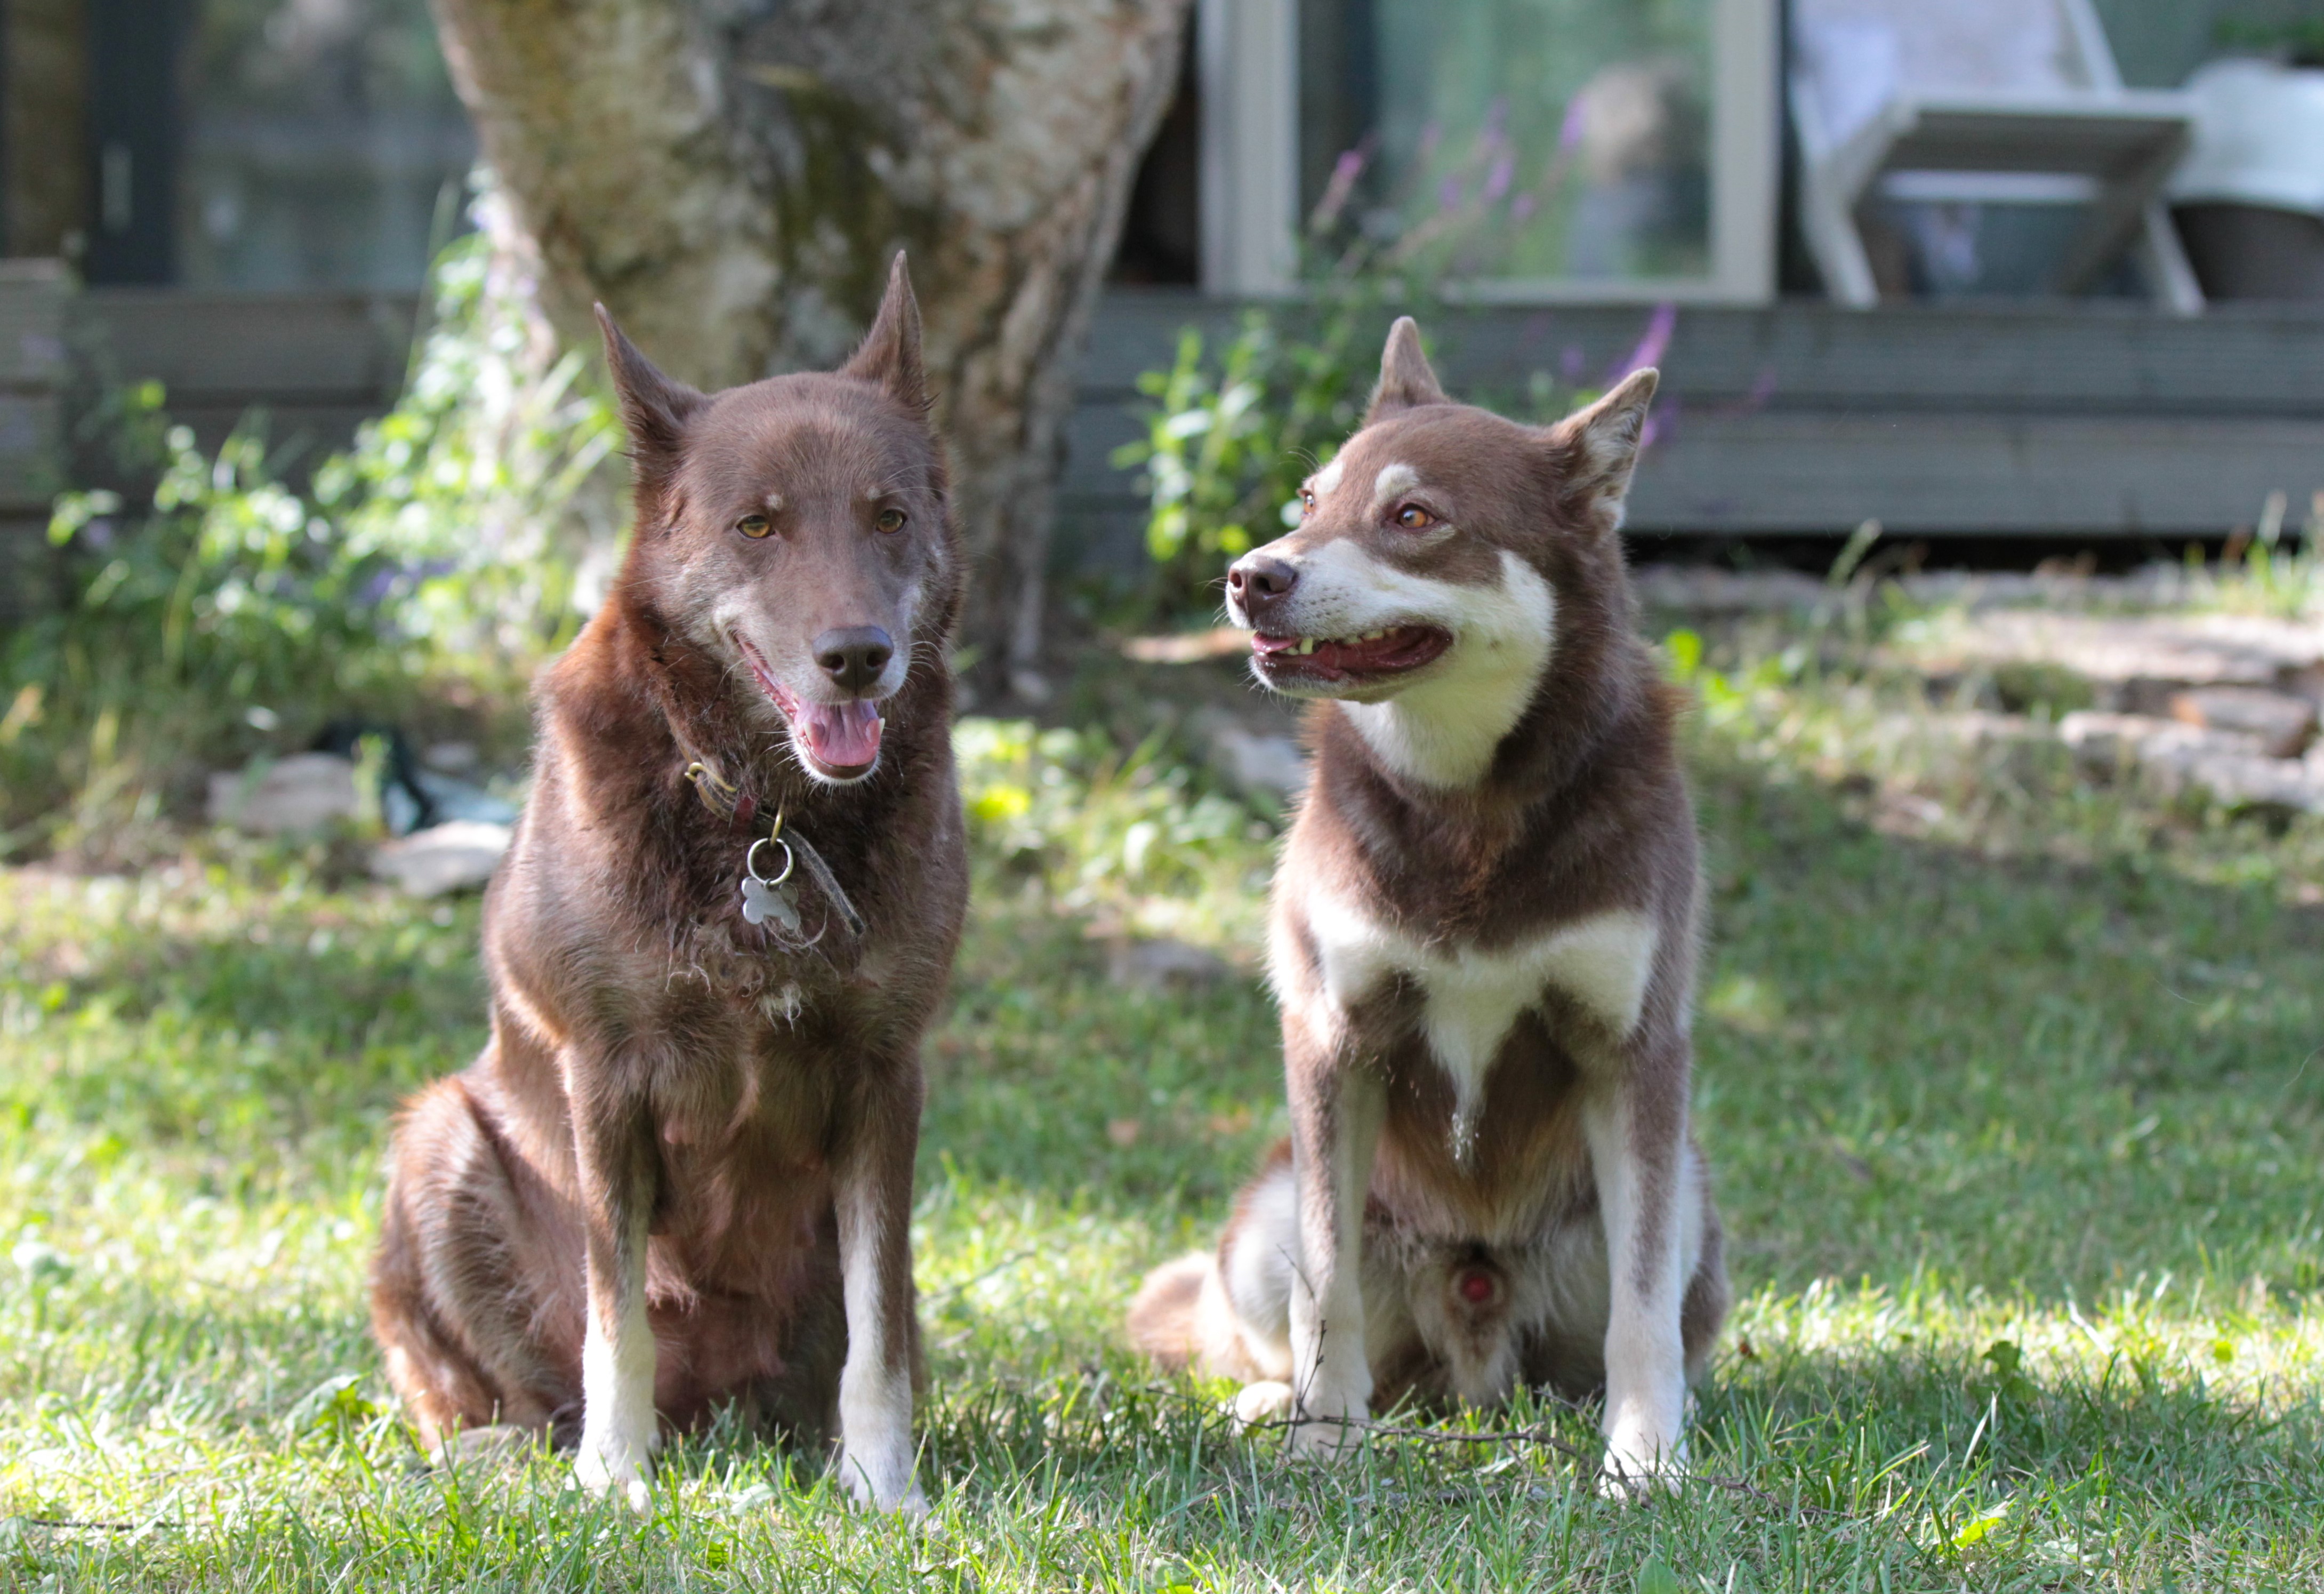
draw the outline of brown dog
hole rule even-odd
[[[636,534],[614,592],[542,683],[532,796],[484,906],[493,1038],[472,1067],[416,1096],[397,1126],[371,1305],[392,1382],[432,1445],[487,1423],[577,1437],[582,1480],[641,1503],[661,1421],[687,1425],[731,1398],[800,1433],[839,1433],[842,1478],[859,1500],[917,1508],[911,1419],[920,1360],[908,1237],[922,1081],[918,1046],[947,978],[965,904],[964,833],[948,738],[953,690],[942,660],[963,578],[940,449],[927,423],[918,309],[899,255],[874,327],[842,372],[781,376],[707,396],[662,377],[599,311],[635,465]]]
[[[1521,1379],[1573,1394],[1604,1386],[1608,1480],[1616,1487],[1680,1467],[1686,1378],[1702,1368],[1728,1304],[1718,1222],[1688,1123],[1692,990],[1699,940],[1696,832],[1672,737],[1673,702],[1636,631],[1618,530],[1655,375],[1646,370],[1546,432],[1447,401],[1406,318],[1392,331],[1365,427],[1305,487],[1299,529],[1237,561],[1229,573],[1230,611],[1255,630],[1254,672],[1272,690],[1314,699],[1314,775],[1275,877],[1269,966],[1281,1008],[1293,1138],[1241,1194],[1218,1251],[1157,1269],[1131,1309],[1132,1340],[1164,1361],[1245,1379],[1244,1418],[1286,1411],[1301,1450],[1336,1451],[1371,1407],[1411,1395],[1496,1404]]]

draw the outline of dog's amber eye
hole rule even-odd
[[[1416,531],[1426,529],[1438,524],[1437,518],[1420,505],[1407,504],[1399,510],[1395,517],[1397,524],[1403,529]]]
[[[769,535],[772,528],[770,519],[764,514],[753,514],[743,517],[737,522],[735,529],[744,536],[754,539],[762,539]]]
[[[906,523],[907,516],[900,510],[890,508],[881,511],[875,519],[875,526],[882,533],[893,533],[900,530]]]
[[[1316,505],[1316,499],[1313,491],[1303,487],[1299,494],[1299,501],[1301,505],[1303,515],[1314,513]]]

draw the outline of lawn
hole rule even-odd
[[[1915,690],[1819,641],[1714,637],[1690,736],[1712,896],[1695,1098],[1728,1225],[1738,1305],[1697,1409],[1692,1485],[1642,1506],[1600,1500],[1588,1465],[1592,1413],[1551,1408],[1450,1420],[1320,1472],[1231,1431],[1216,1388],[1157,1379],[1121,1348],[1120,1314],[1144,1266],[1212,1237],[1236,1182],[1283,1124],[1269,1002],[1250,970],[1270,821],[1174,767],[1167,731],[1125,762],[1101,738],[969,726],[978,899],[948,1017],[936,1035],[914,1238],[934,1378],[922,1425],[934,1513],[918,1527],[847,1510],[817,1464],[726,1426],[675,1447],[644,1518],[578,1496],[554,1457],[430,1471],[387,1404],[361,1299],[386,1120],[400,1093],[467,1060],[482,1035],[475,904],[416,905],[335,871],[342,854],[201,839],[129,877],[31,866],[0,881],[0,1587],[1593,1589],[2324,1589],[2324,917],[2319,822],[2233,817],[1956,751],[1923,731]],[[1107,937],[1162,931],[1216,947],[1239,971],[1209,986],[1148,990],[1109,974]],[[1167,704],[1183,677],[1158,670],[1123,698]]]

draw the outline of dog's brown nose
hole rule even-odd
[[[876,682],[895,653],[890,634],[878,626],[834,627],[816,637],[813,649],[817,664],[844,690],[859,693]]]
[[[1229,569],[1227,579],[1231,602],[1240,608],[1248,624],[1263,630],[1263,619],[1288,596],[1297,582],[1297,569],[1285,560],[1261,553],[1252,553],[1239,559]]]

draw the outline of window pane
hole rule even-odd
[[[1394,259],[1465,277],[1616,279],[1702,276],[1710,271],[1708,155],[1711,0],[1303,0],[1302,163],[1305,201],[1338,240],[1369,239]]]
[[[203,0],[191,51],[188,157],[179,209],[180,280],[190,285],[248,289],[345,288],[409,291],[422,280],[431,243],[460,217],[463,179],[475,158],[475,141],[446,73],[425,0]]]

